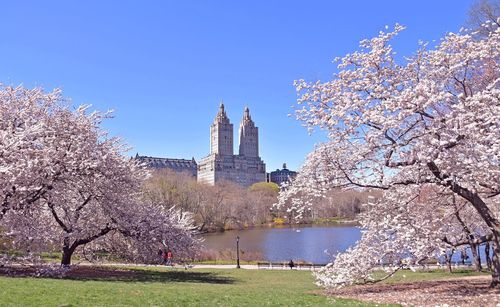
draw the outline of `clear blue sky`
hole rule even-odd
[[[229,116],[235,127],[235,152],[237,144],[237,130],[245,105],[249,106],[253,118],[260,130],[260,153],[270,172],[286,161],[291,169],[299,168],[306,155],[321,138],[321,134],[310,136],[295,118],[287,116],[297,102],[292,80],[303,78],[310,80],[327,80],[335,70],[332,60],[356,49],[360,39],[374,36],[386,26],[398,22],[408,27],[394,44],[399,54],[409,54],[415,50],[419,39],[431,41],[450,31],[457,31],[464,24],[471,1],[459,0],[375,1],[140,1],[27,1],[3,1],[0,13],[0,82],[8,85],[43,86],[47,91],[59,86],[74,105],[88,103],[100,110],[114,109],[116,117],[104,123],[110,133],[121,137],[134,148],[131,152],[154,156],[199,159],[209,153],[209,127],[217,111],[219,101],[223,99]]]

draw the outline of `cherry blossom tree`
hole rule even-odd
[[[53,181],[61,175],[60,165],[54,163],[54,158],[44,145],[53,132],[46,122],[52,113],[57,111],[63,100],[58,90],[51,93],[44,93],[40,88],[30,89],[19,87],[0,87],[0,94],[0,219],[12,208],[18,209],[27,207],[38,201],[47,191],[51,190]]]
[[[466,203],[484,223],[487,233],[476,239],[476,245],[490,240],[494,244],[492,286],[498,286],[500,282],[500,207],[499,203],[500,185],[500,82],[499,43],[500,32],[498,28],[481,37],[467,31],[447,34],[433,50],[424,43],[414,55],[399,62],[389,42],[405,28],[397,24],[392,32],[381,32],[377,37],[361,41],[361,50],[337,59],[339,70],[330,81],[309,83],[303,80],[295,81],[301,107],[296,116],[311,130],[318,127],[328,132],[329,141],[321,144],[309,155],[296,180],[280,196],[278,206],[287,205],[300,214],[315,203],[313,199],[334,188],[368,188],[384,190],[384,198],[369,206],[362,221],[365,232],[360,242],[352,249],[338,256],[334,262],[317,275],[320,283],[326,286],[344,285],[369,280],[374,266],[390,254],[392,263],[400,265],[412,265],[430,256],[446,244],[442,237],[446,230],[441,228],[437,236],[432,233],[443,216],[432,211],[441,212],[449,202],[426,203],[425,208],[433,208],[431,212],[414,204],[422,187],[427,186],[444,189]]]
[[[71,258],[77,249],[81,252],[105,248],[110,251],[114,245],[122,248],[121,254],[127,254],[130,259],[152,261],[161,243],[168,240],[178,256],[186,257],[191,256],[196,252],[199,241],[195,236],[189,215],[145,201],[141,194],[143,182],[150,175],[145,168],[122,154],[128,149],[119,139],[110,137],[100,127],[102,120],[109,117],[109,113],[88,112],[88,106],[82,106],[73,111],[65,105],[59,91],[46,95],[40,89],[29,90],[19,87],[0,90],[0,103],[2,115],[1,125],[6,128],[1,135],[0,149],[2,164],[0,172],[3,198],[1,225],[12,239],[12,247],[29,251],[48,251],[60,245],[62,252],[62,265],[66,266],[71,263]]]
[[[477,251],[477,243],[487,238],[491,240],[491,234],[477,212],[473,211],[471,206],[462,208],[453,202],[453,195],[448,194],[444,187],[439,187],[429,184],[425,184],[409,189],[405,186],[387,191],[382,200],[366,203],[364,212],[359,216],[362,229],[362,238],[357,245],[345,252],[337,255],[335,262],[322,269],[317,275],[319,284],[328,287],[338,287],[360,283],[371,283],[380,281],[390,277],[397,271],[403,268],[414,269],[428,263],[445,255],[450,256],[450,251],[464,248],[473,244]],[[375,279],[373,273],[383,268],[387,274],[381,278]],[[449,266],[452,259],[446,259]],[[464,231],[464,227],[469,230]]]
[[[192,214],[187,212],[183,212],[173,207],[167,210],[155,203],[148,204],[143,202],[129,209],[135,210],[134,218],[126,218],[117,223],[117,230],[113,233],[111,238],[108,238],[88,247],[91,251],[104,249],[128,261],[144,263],[158,263],[159,259],[158,254],[159,249],[172,251],[175,261],[191,261],[200,251],[200,247],[201,239],[197,236],[198,230],[193,224]]]

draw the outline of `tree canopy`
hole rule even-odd
[[[384,190],[384,197],[367,206],[361,222],[365,229],[362,240],[317,275],[319,283],[326,286],[339,286],[370,280],[371,274],[380,263],[392,264],[394,269],[417,264],[429,258],[441,255],[444,248],[468,243],[451,239],[455,227],[440,227],[439,220],[453,215],[457,208],[453,196],[463,202],[463,209],[476,217],[482,230],[473,238],[478,243],[490,241],[494,243],[492,287],[500,283],[500,224],[498,215],[500,187],[500,75],[499,28],[482,35],[464,30],[459,33],[449,33],[432,49],[424,42],[414,54],[399,62],[390,43],[405,28],[397,24],[392,31],[382,32],[376,37],[361,41],[360,50],[336,59],[339,70],[329,82],[297,80],[295,84],[299,95],[297,117],[310,129],[320,127],[328,132],[329,141],[319,145],[309,155],[292,186],[282,192],[278,206],[292,206],[296,212],[302,213],[314,204],[314,199],[333,189],[370,188]]]
[[[196,252],[198,244],[189,215],[170,208],[163,208],[152,202],[145,201],[141,196],[142,183],[149,175],[147,170],[123,154],[128,147],[118,138],[109,137],[100,125],[105,118],[109,117],[109,113],[89,112],[89,106],[81,106],[72,111],[58,90],[48,94],[39,88],[29,89],[22,87],[0,87],[0,213],[0,225],[7,233],[9,247],[29,254],[42,251],[49,251],[59,245],[62,252],[62,265],[69,265],[74,251],[90,253],[97,250],[121,250],[120,254],[132,259],[150,262],[155,260],[157,250],[168,242],[169,248],[176,248],[176,255],[187,257]]]

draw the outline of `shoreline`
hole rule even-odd
[[[358,220],[354,219],[336,219],[332,220],[328,218],[327,220],[322,219],[318,219],[310,222],[304,223],[279,223],[279,224],[271,222],[269,223],[257,225],[251,225],[238,228],[230,228],[219,230],[207,230],[199,232],[198,235],[222,233],[229,231],[237,231],[257,229],[290,228],[294,228],[326,226],[359,226]]]

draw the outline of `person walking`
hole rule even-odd
[[[163,259],[162,264],[164,265],[168,265],[168,257],[167,250],[163,250],[162,257]]]
[[[166,265],[174,266],[172,264],[172,253],[169,249],[166,254],[166,260],[167,258]]]
[[[160,264],[164,264],[163,250],[160,248],[159,248],[157,253],[159,260]]]

